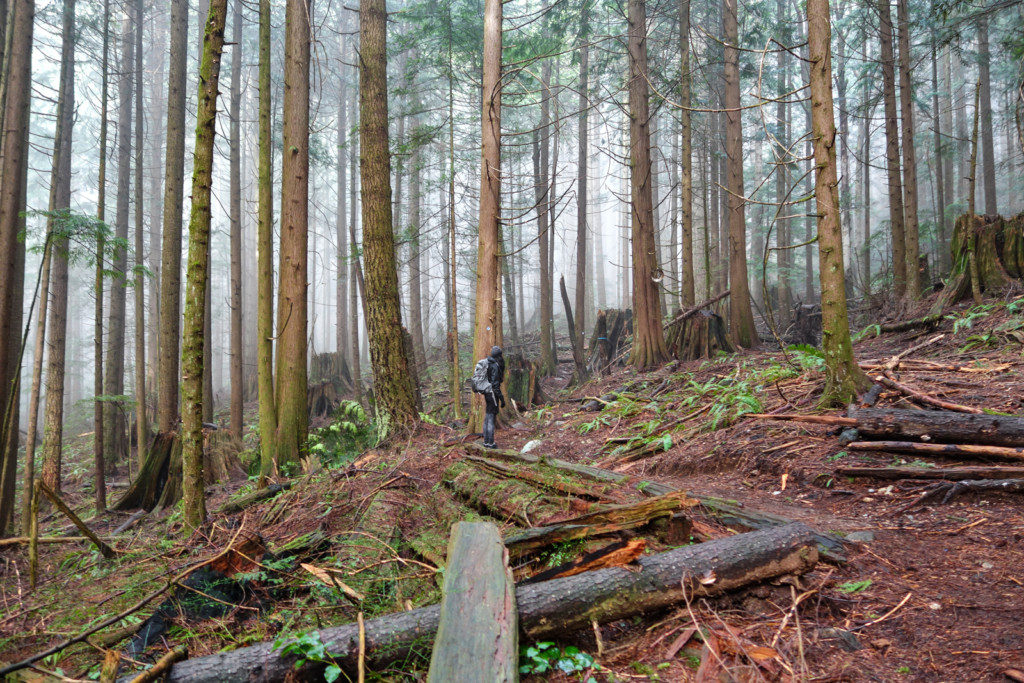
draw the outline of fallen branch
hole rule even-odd
[[[915,345],[895,355],[884,364],[883,369],[887,372],[896,369],[900,364],[902,360],[911,354],[919,350],[937,342],[945,337],[945,333],[936,335],[925,341]]]
[[[801,523],[784,527],[729,537],[641,558],[638,572],[618,567],[517,587],[516,601],[521,632],[532,640],[591,627],[591,622],[614,621],[678,604],[698,596],[719,594],[783,575],[808,571],[818,562],[812,531]],[[323,670],[323,664],[308,662],[295,671],[295,657],[280,657],[269,642],[189,660],[173,666],[168,681],[195,683],[234,683],[282,680],[290,676],[304,681]],[[379,669],[392,663],[427,657],[441,617],[438,604],[365,621],[365,657],[367,666]],[[356,672],[359,649],[359,628],[355,623],[321,630],[318,634],[334,661],[347,672]]]
[[[875,381],[908,397],[920,403],[937,407],[944,410],[974,414],[984,414],[982,409],[949,402],[926,394],[905,384],[898,382],[886,372],[875,377]]]
[[[53,504],[66,516],[71,520],[74,524],[97,548],[106,560],[116,558],[117,554],[113,548],[103,541],[69,508],[59,496],[55,493],[43,482],[39,480],[37,489],[50,499]]]
[[[836,473],[840,475],[854,477],[867,477],[883,479],[937,479],[951,481],[979,479],[994,479],[1008,477],[1024,477],[1024,467],[988,467],[967,466],[963,467],[932,468],[928,467],[838,467]]]
[[[37,537],[36,542],[40,544],[74,543],[92,540],[85,536],[46,536],[46,537]],[[29,544],[32,538],[28,536],[13,537],[0,539],[0,547],[12,545]]]
[[[164,675],[176,662],[186,658],[188,653],[187,647],[183,645],[179,645],[165,653],[151,668],[141,673],[130,681],[133,683],[151,683],[149,682],[160,680]]]
[[[575,560],[550,568],[522,581],[519,585],[525,585],[553,579],[571,576],[581,573],[611,567],[624,566],[634,563],[643,553],[646,547],[646,541],[641,537],[616,542],[587,554]]]
[[[1018,460],[1024,460],[1024,448],[986,445],[944,444],[898,441],[858,441],[847,444],[846,449],[857,451],[879,451],[929,455],[934,456],[979,458],[990,457]]]
[[[941,503],[946,504],[955,497],[965,492],[996,491],[1010,493],[1024,493],[1024,478],[1012,479],[967,480],[955,482],[943,482],[932,485],[911,505],[916,505],[929,499],[945,494]]]
[[[289,481],[279,484],[273,484],[236,499],[228,501],[217,510],[217,514],[227,515],[239,512],[252,505],[263,501],[273,497],[291,488],[293,482]]]

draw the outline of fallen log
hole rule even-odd
[[[704,514],[724,524],[744,527],[748,529],[766,529],[789,524],[794,521],[781,516],[741,507],[721,498],[696,496],[690,492],[691,496],[700,502]],[[490,455],[533,464],[538,467],[549,467],[569,470],[595,481],[622,484],[629,482],[633,477],[597,467],[576,464],[545,456],[493,449],[484,451]],[[818,534],[817,539],[825,558],[839,562],[845,561],[843,540],[830,534]],[[645,495],[653,497],[669,494],[678,491],[676,487],[658,482],[643,480],[636,483],[636,488]]]
[[[684,508],[696,506],[699,502],[680,491],[673,491],[664,495],[627,505],[618,505],[576,517],[561,523],[530,529],[505,538],[505,544],[514,558],[525,554],[556,543],[608,534],[643,526],[655,520],[667,517]]]
[[[957,444],[943,444],[901,441],[855,441],[845,447],[850,450],[861,451],[880,451],[964,458],[979,458],[990,457],[1017,460],[1024,460],[1024,448],[999,446]]]
[[[851,426],[856,426],[862,436],[881,438],[894,438],[898,440],[919,440],[925,437],[930,441],[1010,446],[1024,446],[1024,418],[1010,416],[983,414],[964,414],[946,411],[883,409],[861,409],[853,408],[848,411]]]
[[[48,536],[35,538],[35,542],[39,544],[49,544],[72,543],[87,541],[92,540],[85,536]],[[32,539],[28,536],[19,536],[0,539],[0,547],[12,545],[28,544]]]
[[[508,564],[508,553],[502,545],[498,527],[488,523],[460,522],[452,527],[438,626],[429,668],[428,681],[439,683],[450,681],[492,681],[499,683],[518,681],[518,630],[514,583]]]
[[[1012,493],[1024,493],[1024,479],[997,479],[995,480],[966,480],[954,482],[945,482],[933,484],[918,498],[908,506],[902,509],[907,509],[928,499],[944,494],[941,504],[946,504],[956,496],[966,492],[993,491]]]
[[[288,481],[280,484],[273,484],[257,490],[233,500],[229,500],[217,510],[217,513],[225,515],[237,513],[254,504],[266,500],[275,496],[283,491],[287,490],[292,486],[292,482]]]
[[[563,493],[582,498],[598,500],[604,502],[615,502],[606,495],[605,487],[584,486],[568,477],[555,478],[542,476],[533,471],[529,468],[514,464],[506,464],[478,456],[467,456],[466,460],[482,467],[502,477],[511,477],[523,480],[558,493]]]
[[[442,476],[442,483],[468,505],[503,521],[512,521],[518,526],[529,528],[568,510],[570,501],[563,496],[559,499],[546,495],[543,490],[527,482],[503,477],[466,462],[459,461],[449,467]]]
[[[745,534],[676,549],[640,559],[638,572],[618,567],[517,587],[515,595],[521,634],[534,639],[591,627],[591,622],[609,622],[668,607],[701,596],[711,596],[783,575],[807,572],[818,562],[812,531],[800,523],[779,528]],[[298,670],[294,670],[295,656],[281,657],[270,641],[260,644],[184,661],[174,666],[167,680],[180,683],[251,683],[287,679],[306,680],[323,671],[323,663],[307,662]],[[440,621],[439,605],[425,607],[365,621],[365,662],[368,667],[379,669],[393,663],[421,659],[428,655]],[[360,628],[354,623],[318,631],[333,660],[346,672],[355,673],[359,656]]]
[[[754,419],[761,419],[787,421],[838,426],[857,426],[857,420],[851,417],[816,415],[790,414],[786,413],[772,414],[747,413],[742,416],[743,418]]]
[[[102,540],[66,505],[63,500],[44,483],[40,480],[37,484],[38,490],[44,494],[64,515],[70,519],[73,523],[97,548],[105,559],[113,559],[118,555],[112,547]]]
[[[878,467],[838,467],[835,472],[840,475],[854,477],[867,477],[883,479],[937,479],[951,481],[982,479],[1024,478],[1024,467],[1013,466],[1001,467],[970,466],[937,468],[931,467]]]

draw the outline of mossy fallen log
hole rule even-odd
[[[433,683],[447,683],[453,681],[484,681],[498,683],[518,682],[518,630],[514,583],[508,564],[508,553],[502,545],[499,530],[494,524],[462,522],[453,526],[449,545],[437,634],[435,638],[427,680]]]
[[[518,587],[515,594],[521,636],[538,639],[590,627],[592,622],[605,623],[669,607],[702,596],[713,596],[784,575],[804,573],[814,567],[818,558],[813,531],[801,523],[738,535],[640,558],[638,570],[615,567]],[[294,656],[281,657],[270,641],[260,644],[176,663],[167,680],[179,683],[234,683],[309,679],[323,672],[324,663],[307,662],[297,671]],[[364,622],[365,663],[372,671],[427,659],[440,621],[440,606],[431,606],[384,616]],[[356,671],[360,648],[360,628],[354,623],[318,631],[332,660],[352,675]]]
[[[564,496],[560,499],[549,495],[542,489],[523,481],[501,477],[465,461],[453,464],[442,476],[443,483],[467,504],[502,521],[510,521],[521,527],[527,528],[543,523],[554,516],[569,510],[569,502]]]

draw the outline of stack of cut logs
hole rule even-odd
[[[875,451],[910,455],[916,457],[982,461],[990,464],[940,467],[934,466],[858,466],[840,467],[835,471],[843,476],[891,479],[930,479],[943,481],[928,492],[929,496],[945,493],[945,501],[958,494],[970,490],[986,490],[1024,492],[1024,418],[983,412],[967,413],[950,410],[908,410],[850,407],[847,417],[800,415],[763,415],[759,417],[834,425],[856,430],[855,439],[843,447],[851,451]],[[1005,461],[1018,461],[1017,465],[1001,464]]]

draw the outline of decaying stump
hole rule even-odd
[[[714,357],[718,352],[732,353],[734,349],[726,334],[726,328],[722,318],[710,309],[702,309],[687,317],[675,320],[666,330],[667,347],[674,357],[680,360],[691,360]]]
[[[318,418],[329,418],[339,406],[341,397],[335,382],[331,381],[325,381],[308,385],[307,396],[308,415],[311,423]]]
[[[624,348],[625,339],[632,335],[632,310],[607,309],[598,311],[589,346],[590,355],[587,361],[587,371],[592,374],[607,374]]]
[[[799,523],[778,528],[736,535],[640,558],[638,570],[615,567],[517,587],[515,596],[521,632],[533,640],[591,627],[592,622],[606,623],[669,607],[702,596],[716,595],[784,575],[804,573],[814,567],[818,559],[811,529]],[[293,657],[280,657],[270,641],[182,662],[174,666],[167,680],[182,683],[233,683],[286,680],[309,680],[324,669],[324,663],[308,662],[296,672]],[[371,619],[364,624],[365,664],[375,670],[393,663],[426,658],[440,623],[440,606],[436,605]],[[360,649],[360,627],[354,623],[318,631],[333,661],[350,673],[356,672]]]
[[[794,307],[794,313],[792,322],[786,332],[785,339],[789,344],[805,344],[816,347],[820,345],[822,330],[821,306],[798,303]]]
[[[506,400],[514,401],[519,408],[526,408],[546,402],[541,390],[537,363],[520,354],[507,354],[505,358],[506,362]]]
[[[931,309],[931,313],[936,314],[970,294],[975,285],[979,292],[995,292],[1024,277],[1024,213],[1008,218],[1000,216],[969,216],[965,213],[956,219],[950,247],[953,267],[943,291]],[[972,253],[976,264],[977,282],[972,284],[970,261]]]
[[[147,510],[153,510],[163,498],[166,489],[173,489],[166,497],[173,505],[181,496],[181,443],[176,432],[159,432],[154,435],[137,477],[111,509],[123,511],[141,508]],[[171,467],[175,462],[177,467]]]
[[[453,525],[445,571],[438,627],[429,668],[428,681],[439,683],[451,681],[484,681],[502,683],[518,682],[518,629],[514,582],[508,564],[508,554],[502,544],[498,528],[490,523],[461,522]]]

